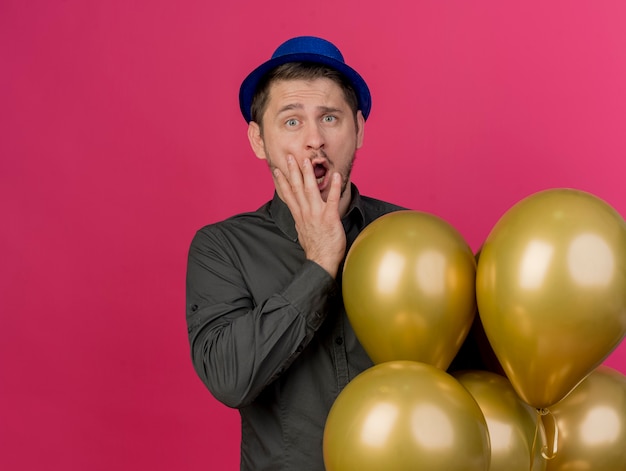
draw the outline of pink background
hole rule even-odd
[[[0,232],[0,470],[222,470],[238,468],[239,425],[237,413],[215,402],[194,374],[189,357],[184,314],[184,282],[187,248],[196,229],[237,212],[254,209],[271,197],[273,188],[264,163],[254,157],[245,138],[246,126],[238,111],[237,94],[241,79],[287,37],[303,34],[323,35],[335,42],[370,84],[374,104],[353,177],[363,193],[436,214],[453,224],[476,251],[500,216],[514,203],[534,192],[550,187],[573,187],[592,192],[626,215],[626,4],[622,1],[405,1],[321,0],[316,2],[125,0],[2,0],[0,14],[0,206],[3,228]],[[626,345],[624,341],[606,362],[626,374]]]

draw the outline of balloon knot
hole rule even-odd
[[[548,408],[536,408],[538,420],[537,427],[539,427],[539,423],[545,416],[549,416],[552,420],[552,427],[554,432],[552,442],[552,449],[546,445],[541,448],[541,455],[544,459],[548,460],[552,460],[557,456],[558,450],[558,425],[556,419],[552,413]]]

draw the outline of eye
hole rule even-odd
[[[297,126],[299,122],[298,121],[297,119],[291,118],[293,119],[288,119],[285,124],[286,124],[287,127],[293,127]]]
[[[323,117],[323,121],[327,123],[331,123],[337,120],[336,116],[332,115],[326,115]]]

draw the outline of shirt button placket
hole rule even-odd
[[[335,332],[333,346],[334,354],[336,361],[336,373],[338,386],[341,391],[349,382],[348,365],[347,353],[345,348],[343,334],[344,336],[342,316],[340,317],[336,327]]]

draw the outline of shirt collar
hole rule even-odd
[[[280,198],[275,191],[269,208],[270,214],[275,223],[279,228],[290,240],[297,241],[298,238],[294,220],[287,206]],[[342,219],[345,227],[348,220],[362,229],[364,224],[365,216],[362,198],[356,186],[350,182],[352,198],[346,214]]]

